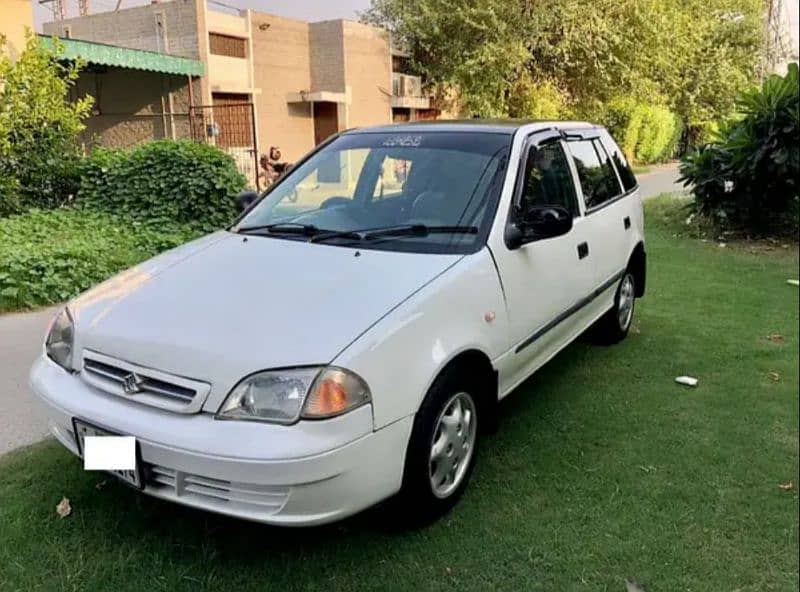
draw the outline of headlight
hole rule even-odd
[[[369,389],[362,379],[350,371],[335,367],[313,367],[260,372],[244,379],[230,393],[217,414],[219,419],[257,420],[285,424],[295,423],[300,417],[308,419],[323,419],[339,415],[372,401]]]
[[[74,324],[67,308],[64,308],[54,319],[49,330],[45,343],[45,349],[47,356],[51,358],[57,364],[68,370],[72,371],[72,361],[74,334]]]

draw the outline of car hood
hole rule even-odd
[[[248,374],[264,369],[329,363],[360,334],[427,283],[458,261],[462,255],[419,254],[347,248],[281,239],[219,232],[188,244],[135,267],[95,287],[72,302],[70,308],[75,320],[75,351],[87,349],[128,362],[212,384],[204,409],[215,411],[235,384]]]

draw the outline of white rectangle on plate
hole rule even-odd
[[[86,436],[83,441],[84,470],[135,470],[136,466],[135,438],[128,436]]]

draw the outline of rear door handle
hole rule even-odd
[[[578,255],[579,259],[585,259],[589,254],[589,247],[587,242],[581,242],[577,247]]]
[[[626,216],[623,221],[624,223],[624,227],[626,230],[630,229],[631,223],[630,217],[628,216]]]

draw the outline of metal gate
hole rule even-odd
[[[192,139],[214,145],[232,156],[240,172],[244,174],[251,186],[260,190],[258,151],[253,103],[215,101],[214,105],[191,106],[189,116]]]

